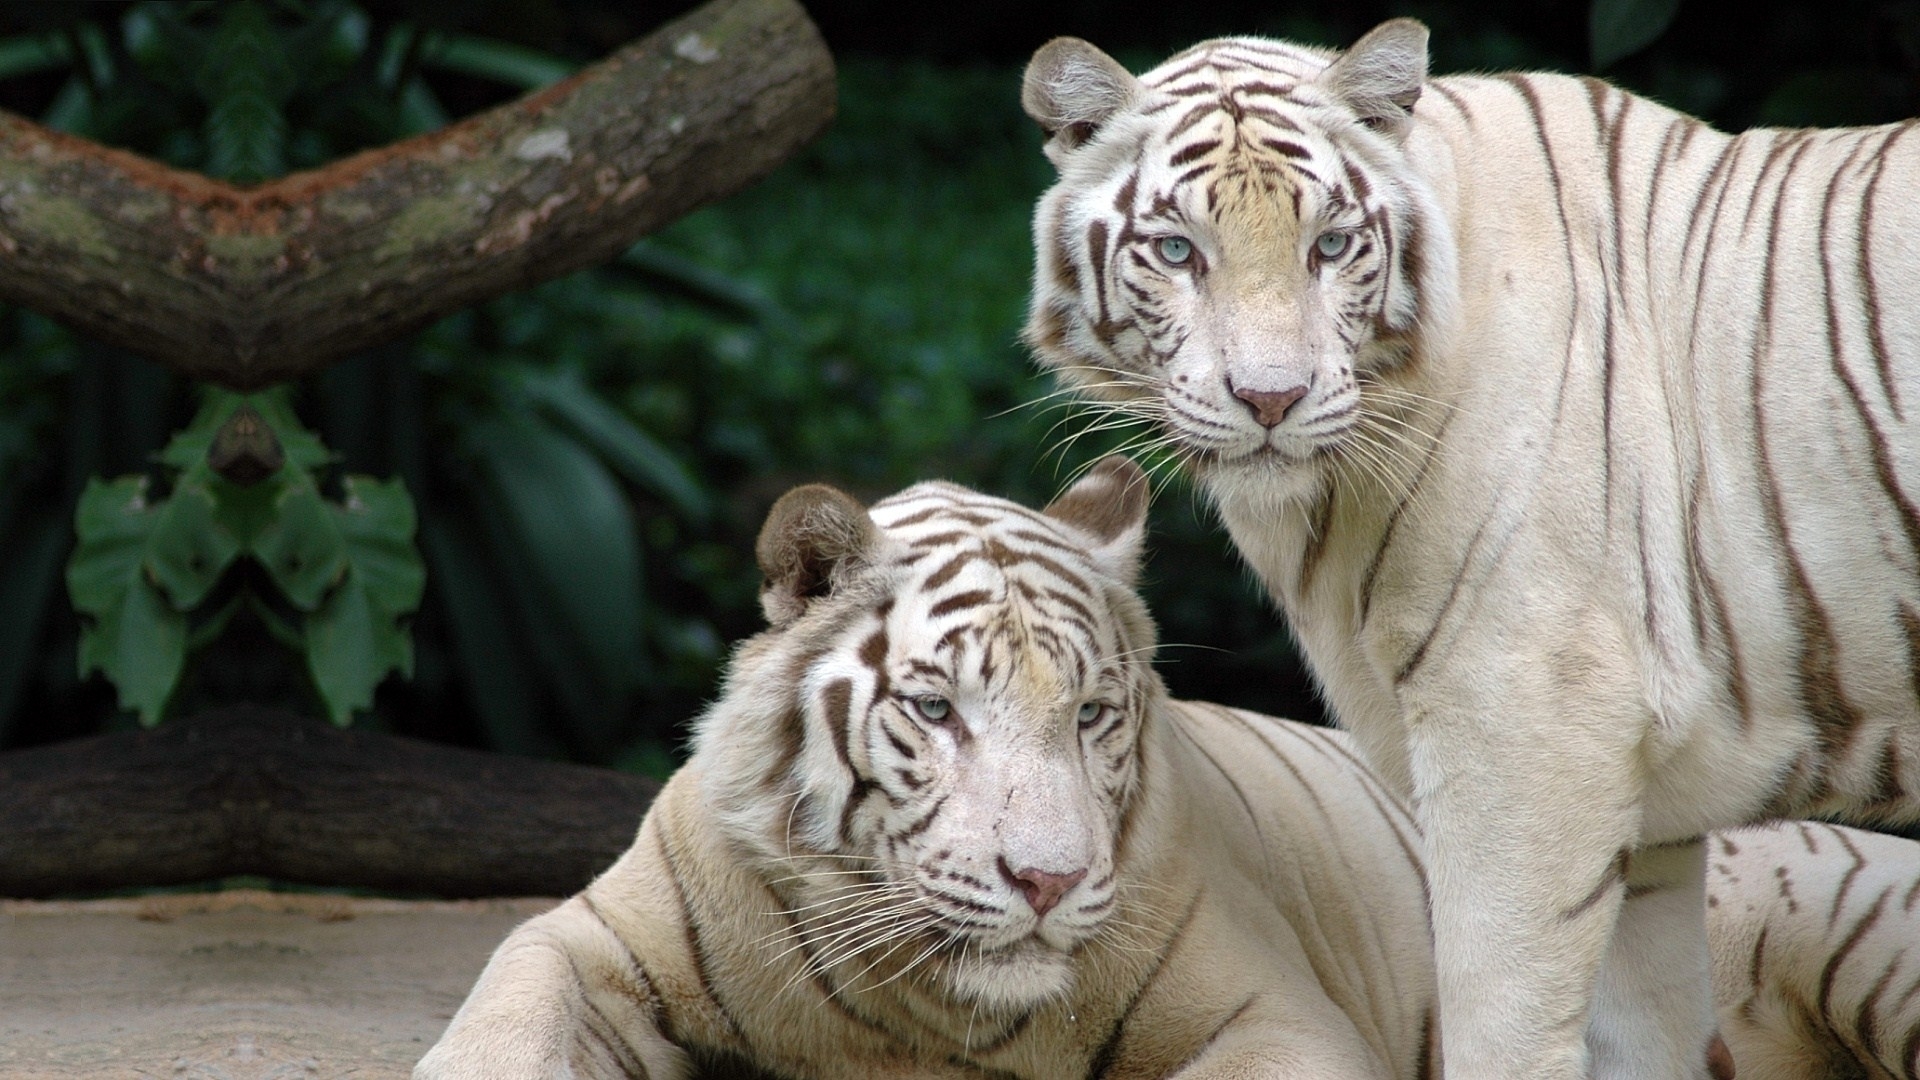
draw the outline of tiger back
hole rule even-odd
[[[1382,24],[1342,53],[1253,37],[1204,41],[1137,77],[1088,43],[1062,38],[1036,52],[1022,94],[1059,176],[1034,213],[1036,262],[1027,338],[1040,360],[1099,407],[1145,423],[1215,505],[1238,550],[1283,609],[1336,715],[1414,808],[1427,843],[1449,1068],[1456,1079],[1698,1077],[1713,1029],[1703,908],[1707,832],[1751,821],[1820,814],[1894,825],[1920,816],[1920,340],[1920,131],[1913,122],[1876,128],[1727,133],[1595,79],[1526,73],[1428,78],[1425,27],[1403,18]]]

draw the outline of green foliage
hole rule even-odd
[[[112,483],[90,482],[75,516],[81,545],[68,565],[68,588],[75,608],[95,621],[82,640],[79,658],[81,675],[100,669],[119,687],[122,706],[138,713],[144,723],[157,723],[177,684],[186,653],[187,629],[184,613],[167,602],[159,583],[148,575],[149,564],[160,557],[154,536],[160,512],[146,503],[146,478],[128,477]],[[181,503],[200,503],[198,495],[186,494]],[[169,514],[177,523],[188,515]]]
[[[338,501],[323,497],[317,477],[330,461],[317,439],[295,420],[281,393],[241,396],[215,391],[192,425],[173,438],[159,457],[173,477],[166,496],[154,498],[145,475],[89,481],[75,512],[76,547],[67,565],[68,590],[75,609],[89,618],[78,643],[80,675],[100,670],[118,689],[120,703],[149,725],[159,722],[180,682],[190,649],[207,645],[243,610],[265,622],[301,655],[327,715],[339,725],[371,703],[373,687],[390,672],[412,673],[412,652],[404,622],[418,608],[424,587],[424,569],[413,545],[415,516],[403,484],[345,476]],[[261,445],[259,474],[237,482],[215,470],[221,440],[237,429]],[[245,583],[221,589],[237,559],[256,561],[275,590],[268,595]]]
[[[1658,38],[1671,24],[1679,9],[1679,0],[1591,0],[1589,24],[1592,68],[1603,72],[1620,60],[1641,50]]]
[[[21,742],[88,730],[113,708],[74,676],[84,663],[111,675],[133,712],[148,717],[244,698],[320,709],[415,734],[664,772],[684,724],[712,694],[727,643],[759,629],[752,541],[768,504],[792,483],[826,479],[868,498],[938,475],[1037,504],[1126,433],[1080,434],[1077,408],[1041,405],[1050,389],[1017,343],[1031,267],[1028,213],[1051,175],[1017,99],[1020,62],[1043,34],[1007,33],[1007,55],[973,65],[860,56],[839,46],[857,28],[843,5],[808,4],[840,51],[841,116],[823,138],[762,184],[673,225],[609,265],[482,305],[313,379],[288,398],[335,455],[245,491],[194,478],[220,425],[196,421],[193,397],[160,370],[17,310],[0,316],[0,734]],[[534,48],[431,22],[440,7],[315,0],[50,6],[28,33],[0,40],[0,77],[43,88],[32,106],[46,122],[180,165],[244,179],[307,166],[444,124],[450,116],[564,76],[574,63]],[[1759,119],[1867,120],[1911,106],[1911,94],[1872,47],[1920,55],[1920,5],[1904,0],[1853,20],[1779,4],[1733,24],[1637,0],[1591,0],[1565,19],[1530,5],[1421,2],[1441,70],[1588,66],[1732,127]],[[1172,650],[1164,669],[1177,692],[1310,716],[1290,645],[1196,498],[1174,486],[1155,502],[1147,592]],[[1151,41],[1124,7],[1073,30],[1144,64],[1204,32],[1276,31],[1339,44],[1372,17],[1348,7],[1172,10],[1157,4]],[[415,574],[403,551],[405,485],[427,581],[411,621],[411,681],[380,677],[409,667],[401,625]],[[536,1],[493,9],[588,21],[637,17],[604,6]],[[77,525],[92,538],[71,600],[87,611],[85,636],[59,585]],[[273,424],[290,459],[305,454],[290,413]],[[988,23],[959,9],[915,13],[914,22]],[[1810,40],[1840,40],[1839,59],[1812,56]],[[336,478],[341,470],[399,477],[389,484]],[[577,58],[602,53],[619,35],[574,48]],[[167,443],[183,423],[202,443]],[[508,35],[505,19],[474,28]]]

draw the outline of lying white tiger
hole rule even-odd
[[[1427,78],[1425,27],[1395,19],[1341,54],[1249,37],[1202,42],[1137,79],[1085,41],[1058,39],[1034,55],[1022,96],[1060,173],[1035,214],[1037,261],[1027,338],[1043,363],[1115,412],[1147,420],[1215,502],[1239,550],[1282,606],[1339,719],[1412,806],[1428,840],[1448,1073],[1455,1080],[1697,1077],[1712,1029],[1700,900],[1703,833],[1768,818],[1839,814],[1890,823],[1920,818],[1920,444],[1920,135],[1912,124],[1853,130],[1754,131],[1735,137],[1596,80],[1551,75]]]
[[[1169,697],[1150,666],[1154,629],[1134,591],[1145,510],[1145,478],[1125,459],[1109,459],[1041,514],[949,484],[920,484],[867,510],[832,488],[801,487],[776,505],[758,543],[770,629],[740,647],[721,698],[700,722],[696,753],[659,796],[630,852],[583,893],[507,938],[416,1079],[677,1077],[728,1069],[795,1077],[1283,1077],[1382,1080],[1433,1076],[1433,978],[1417,837],[1408,817],[1338,733]],[[1879,895],[1916,876],[1911,844],[1821,827],[1816,855],[1793,833],[1737,833],[1716,843],[1715,925],[1733,1049],[1790,1062],[1783,1072],[1744,1067],[1744,1079],[1809,1075],[1794,1063],[1850,1053],[1863,996],[1879,1001],[1871,1029],[1889,1046],[1920,1034],[1920,1001],[1890,999],[1916,976],[1914,893]],[[1868,896],[1879,896],[1876,922],[1854,934]]]

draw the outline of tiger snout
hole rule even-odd
[[[1307,395],[1309,388],[1303,384],[1283,390],[1261,390],[1248,387],[1235,388],[1229,379],[1228,388],[1231,396],[1243,402],[1252,413],[1257,423],[1264,428],[1270,429],[1280,424],[1295,404]]]
[[[1087,876],[1088,870],[1084,867],[1064,873],[1028,867],[1017,870],[1011,867],[1003,855],[999,860],[999,869],[1003,879],[1020,893],[1034,913],[1036,918],[1043,918],[1057,906],[1066,893]]]

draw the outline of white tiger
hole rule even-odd
[[[832,488],[802,487],[776,505],[758,543],[770,629],[740,647],[722,696],[700,723],[696,751],[651,808],[633,849],[582,894],[512,933],[416,1074],[418,1080],[767,1074],[788,1077],[1421,1079],[1435,1075],[1434,986],[1424,887],[1411,820],[1340,733],[1169,697],[1150,666],[1154,628],[1135,593],[1146,483],[1132,463],[1111,459],[1040,514],[948,484],[921,484],[865,510]],[[1713,911],[1728,1038],[1748,1080],[1808,1076],[1804,1063],[1872,1061],[1847,1036],[1870,1029],[1881,1052],[1920,1038],[1920,1001],[1891,997],[1920,973],[1913,844],[1824,828],[1717,838]],[[1857,932],[1869,896],[1879,916]]]
[[[1920,139],[1912,122],[1874,129],[1722,132],[1595,79],[1533,74],[1427,79],[1426,28],[1402,18],[1381,24],[1343,54],[1250,37],[1205,41],[1137,78],[1085,41],[1056,39],[1030,62],[1022,96],[1060,173],[1033,221],[1038,262],[1026,338],[1044,364],[1107,408],[1148,422],[1214,502],[1238,549],[1283,608],[1335,713],[1413,806],[1427,838],[1448,1070],[1454,1080],[1697,1077],[1712,1028],[1701,907],[1703,834],[1719,826],[1809,814],[1901,823],[1920,816],[1920,445],[1908,416],[1920,408]]]

